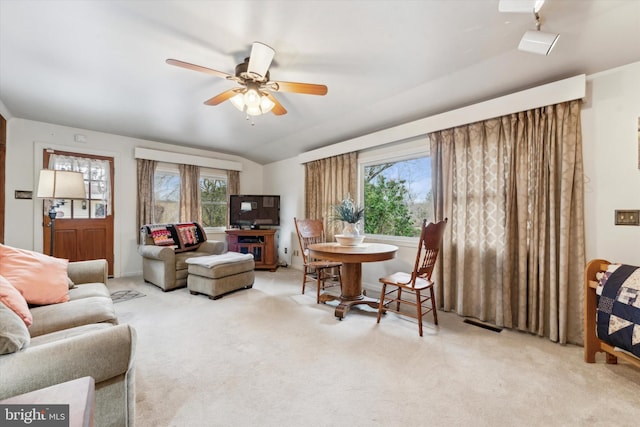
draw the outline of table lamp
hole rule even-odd
[[[86,192],[83,174],[78,172],[44,169],[40,171],[37,193],[37,198],[51,199],[51,205],[48,213],[51,223],[50,251],[49,255],[54,257],[54,227],[57,214],[54,199],[86,199]]]

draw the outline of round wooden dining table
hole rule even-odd
[[[320,302],[335,300],[340,301],[335,310],[335,316],[341,321],[352,306],[366,304],[373,308],[378,308],[379,300],[365,296],[362,291],[362,263],[384,261],[395,257],[398,247],[393,245],[376,243],[365,243],[355,246],[345,246],[333,242],[312,244],[308,246],[310,258],[341,262],[342,289],[340,297],[327,294],[321,295]]]

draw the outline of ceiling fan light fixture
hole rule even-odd
[[[260,96],[257,90],[252,88],[246,91],[244,95],[244,102],[247,106],[248,107],[259,107],[260,103]]]
[[[271,111],[275,105],[275,103],[265,95],[262,95],[260,102],[260,108],[262,112],[262,114],[265,114]]]
[[[252,77],[257,80],[264,80],[275,54],[275,50],[268,45],[258,42],[254,42],[252,48],[248,63],[247,72]]]
[[[243,112],[244,110],[245,105],[244,100],[244,94],[240,93],[239,93],[229,99],[231,100],[230,101],[234,107],[236,107],[239,111]]]
[[[257,106],[247,106],[246,110],[246,114],[250,116],[258,116],[262,114],[262,112],[259,105]]]

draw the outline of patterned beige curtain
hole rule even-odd
[[[137,182],[138,186],[137,207],[137,228],[138,242],[140,243],[140,228],[145,224],[154,223],[153,213],[154,199],[154,175],[157,164],[157,161],[142,159],[137,159]]]
[[[233,170],[227,170],[227,192],[226,197],[228,206],[230,202],[230,195],[234,195],[239,194],[239,188],[240,182],[239,175],[239,171]],[[227,209],[227,227],[229,227],[229,209]]]
[[[327,241],[332,241],[335,234],[339,232],[340,225],[332,223],[329,219],[332,214],[332,206],[338,203],[349,193],[354,199],[357,194],[357,153],[352,153],[335,156],[310,162],[305,164],[305,218],[316,219],[320,218],[324,219],[325,232]]]
[[[202,223],[201,201],[201,197],[199,181],[200,177],[200,168],[194,165],[179,164],[180,184],[180,199],[179,218],[180,222],[195,222]]]
[[[444,309],[503,326],[533,333],[561,343],[582,343],[582,276],[585,260],[582,156],[580,122],[580,101],[576,100],[437,132],[430,134],[436,218],[449,217],[449,222],[443,244],[437,286]]]

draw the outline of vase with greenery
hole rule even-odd
[[[358,236],[360,233],[357,225],[364,217],[364,208],[357,205],[348,193],[346,197],[338,204],[333,206],[333,214],[331,219],[335,221],[341,221],[345,224],[342,233],[343,235],[354,236]]]

